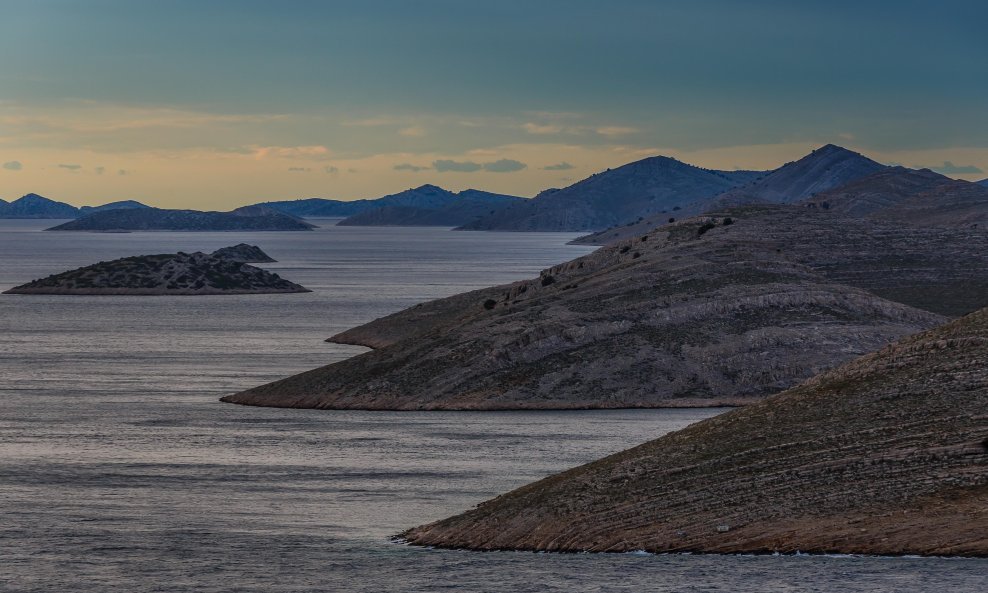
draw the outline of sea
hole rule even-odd
[[[589,252],[592,248],[568,245],[574,234],[458,232],[443,228],[341,227],[326,219],[315,232],[143,233],[43,232],[60,221],[0,220],[0,290],[68,269],[125,256],[213,249],[242,242],[258,245],[279,262],[262,266],[313,290],[308,294],[221,296],[0,296],[0,592],[421,592],[444,591],[485,592],[979,592],[988,590],[988,560],[910,557],[489,553],[411,547],[392,538],[403,530],[452,515],[526,483],[640,443],[725,411],[716,409],[501,412],[368,412],[255,408],[219,403],[220,396],[362,353],[365,348],[325,343],[333,334],[425,300],[537,275],[541,269]]]

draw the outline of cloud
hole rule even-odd
[[[287,170],[291,172],[310,172],[312,168],[304,167],[289,167]]]
[[[334,174],[339,172],[339,168],[334,166],[325,166],[324,168],[323,166],[323,171],[328,174]]]
[[[419,166],[408,163],[401,163],[393,166],[393,169],[397,171],[406,171],[417,172],[431,169],[427,166]]]
[[[496,161],[484,163],[479,163],[471,161],[437,160],[433,162],[433,168],[438,172],[475,172],[483,170],[489,172],[500,173],[515,172],[527,168],[526,164],[516,160],[508,159],[501,159]]]
[[[638,128],[618,126],[603,126],[595,129],[598,134],[609,137],[616,136],[626,135],[635,133],[639,131]]]
[[[519,171],[524,169],[528,166],[520,161],[509,159],[503,159],[483,165],[484,170],[497,173],[514,172]]]
[[[10,161],[3,163],[2,168],[8,170],[15,171],[19,171],[23,169],[23,166],[21,162],[14,160],[16,161]]]
[[[433,162],[433,168],[438,172],[474,172],[479,171],[485,167],[478,163],[467,161],[460,162],[452,160],[437,160]]]
[[[529,122],[522,125],[522,127],[528,134],[541,135],[556,134],[561,132],[562,128],[559,126],[549,124],[547,125],[543,125]]]
[[[257,146],[253,147],[253,153],[255,158],[259,160],[267,158],[310,159],[314,159],[325,158],[331,156],[331,151],[327,147],[320,145],[311,145],[307,146]]]
[[[101,166],[98,166],[94,168],[95,173],[98,175],[102,175],[105,171],[105,167]]]
[[[403,128],[398,131],[398,135],[409,137],[421,137],[426,135],[426,130],[421,126],[408,126],[410,127]]]
[[[77,164],[57,164],[58,168],[69,169],[67,170],[73,171],[77,171],[82,168],[82,166]]]
[[[547,166],[542,168],[543,170],[552,171],[556,171],[569,170],[575,168],[574,166],[567,162],[560,162],[560,163],[552,165]]]
[[[945,161],[941,166],[917,167],[920,168],[928,168],[932,170],[946,175],[955,174],[979,174],[985,172],[980,168],[973,165],[956,165],[949,161]]]
[[[120,176],[125,176],[130,174],[130,171],[123,169],[119,169],[117,173],[119,177]]]

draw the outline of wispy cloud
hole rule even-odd
[[[516,160],[510,159],[502,159],[497,161],[483,164],[484,170],[491,172],[500,173],[515,172],[527,168],[526,164]]]
[[[419,166],[408,163],[401,163],[393,166],[393,170],[400,171],[405,171],[418,172],[431,169],[427,166]]]
[[[483,169],[483,165],[470,161],[458,161],[441,159],[433,162],[433,168],[438,172],[475,172]]]
[[[324,145],[309,145],[307,146],[253,146],[253,153],[254,157],[259,160],[270,158],[301,159],[313,159],[328,158],[332,156],[332,151]]]
[[[416,125],[400,129],[398,132],[399,135],[409,137],[421,137],[425,136],[427,132],[424,127]]]
[[[94,168],[95,173],[98,175],[102,175],[105,171],[105,167],[101,166],[98,166]]]
[[[21,162],[14,160],[16,161],[10,161],[3,163],[2,168],[6,170],[15,171],[19,171],[23,169],[23,166]]]
[[[323,166],[323,171],[328,174],[334,174],[339,172],[339,168],[335,166],[325,166],[324,168]]]
[[[72,171],[77,171],[82,168],[82,166],[77,164],[58,164],[57,167],[59,168],[66,169]]]
[[[638,128],[622,126],[602,126],[595,129],[596,133],[606,137],[611,137],[627,135],[639,132]]]
[[[556,171],[569,170],[575,168],[572,164],[564,161],[557,164],[549,165],[541,168],[544,170],[549,171]]]
[[[311,171],[311,168],[305,167],[289,167],[287,170],[290,172],[304,172],[306,173]]]
[[[522,123],[522,129],[529,134],[538,135],[547,135],[560,133],[564,130],[561,126],[550,124],[539,124],[531,122]]]
[[[944,161],[943,165],[925,167],[919,166],[916,168],[928,168],[934,171],[947,175],[956,174],[956,175],[973,174],[979,174],[984,173],[984,170],[974,165],[956,165],[950,161]]]

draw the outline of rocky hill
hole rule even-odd
[[[507,409],[642,407],[741,404],[772,394],[900,337],[942,322],[942,315],[957,315],[988,305],[988,234],[972,228],[917,228],[846,218],[797,206],[745,207],[679,222],[546,270],[537,278],[426,303],[334,336],[333,341],[370,346],[377,349],[344,361],[224,398],[233,403],[291,407],[394,409]]]
[[[461,515],[405,532],[404,537],[412,544],[456,548],[571,551],[760,553],[783,552],[988,556],[988,356],[988,310],[982,310],[951,323],[904,340],[831,371],[758,404],[709,419],[640,446],[545,479],[493,499]]]
[[[364,200],[344,201],[319,198],[309,198],[296,200],[265,202],[256,205],[269,208],[295,217],[308,218],[315,218],[319,217],[330,218],[346,217],[376,208],[372,200]]]
[[[248,265],[237,259],[231,259],[231,254],[244,252],[243,246],[250,248],[253,255],[264,254],[259,248],[242,245],[225,248],[211,254],[201,252],[136,256],[105,262],[54,275],[10,289],[3,294],[92,295],[202,295],[288,293],[311,292],[301,286],[283,279],[276,274]]]
[[[512,204],[520,204],[525,202],[524,198],[473,190],[466,190],[455,194],[452,201],[441,202],[438,206],[418,206],[396,205],[381,207],[352,216],[340,222],[340,226],[443,226],[454,227],[466,224],[482,216],[493,214],[497,210]]]
[[[988,189],[973,183],[952,179],[926,169],[918,170],[895,167],[881,171],[831,190],[824,192],[804,201],[807,207],[859,217],[891,220],[914,225],[976,225],[988,222]]]
[[[508,206],[461,227],[465,230],[552,231],[593,231],[631,222],[650,215],[712,197],[760,176],[762,172],[738,171],[718,171],[699,168],[668,157],[651,157],[615,169],[602,172],[562,189],[543,192],[529,201]]]
[[[832,189],[815,194],[798,202],[808,207],[858,218],[878,218],[913,225],[936,226],[971,225],[988,223],[988,190],[976,184],[952,179],[926,169],[916,170],[900,167],[884,167],[875,172]],[[668,223],[671,217],[664,214],[630,224],[587,235],[576,240],[574,244],[601,245],[638,236],[657,226]],[[724,196],[734,196],[733,191]]]
[[[125,200],[112,202],[98,206],[83,206],[79,208],[79,215],[83,216],[97,212],[119,209],[138,209],[149,208],[149,206],[134,200]]]
[[[228,212],[206,212],[191,210],[173,210],[153,208],[141,208],[119,209],[99,212],[47,229],[49,231],[241,231],[310,231],[316,226],[273,210],[258,206],[248,206]]]
[[[983,186],[988,187],[988,179],[987,179],[977,182],[978,184]]]
[[[79,214],[78,208],[68,204],[52,200],[36,194],[31,193],[4,205],[0,205],[0,218],[21,219],[47,219],[76,218]]]

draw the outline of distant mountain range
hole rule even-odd
[[[598,230],[688,205],[702,199],[710,199],[730,189],[758,179],[766,173],[757,171],[719,171],[699,168],[668,157],[659,156],[645,159],[599,173],[563,189],[544,191],[530,201],[511,205],[461,227],[465,230],[547,231],[581,231]]]
[[[377,201],[390,200],[391,204],[354,215],[340,222],[341,226],[445,226],[454,227],[467,224],[483,216],[491,214],[506,206],[526,203],[524,198],[469,189],[457,193],[453,193],[434,186],[424,186],[384,198]],[[426,196],[429,200],[422,199],[422,194],[428,192]]]
[[[12,202],[0,201],[0,218],[11,219],[70,219],[96,212],[117,209],[149,208],[148,206],[132,200],[113,202],[96,207],[86,206],[78,208],[69,204],[52,200],[34,193],[30,193]]]
[[[525,202],[523,198],[470,189],[455,193],[433,185],[428,184],[375,199],[344,201],[316,198],[288,201],[267,202],[259,204],[296,217],[348,217],[339,224],[346,226],[460,226],[505,205]]]
[[[296,218],[261,206],[247,206],[228,212],[204,212],[192,210],[173,210],[153,208],[131,208],[108,210],[91,214],[45,230],[54,231],[86,231],[109,232],[143,231],[309,231],[316,226]]]

